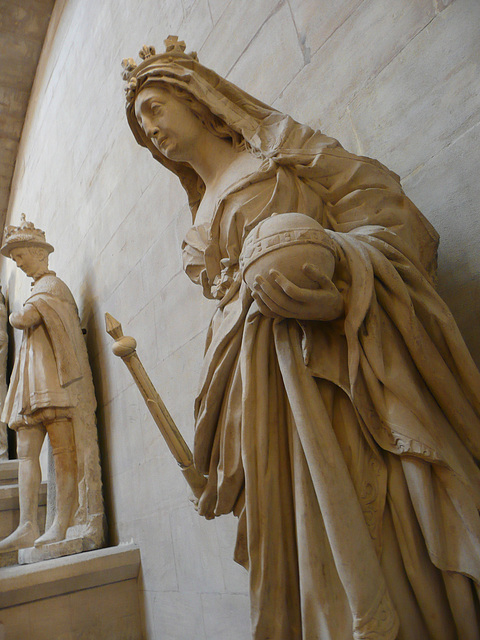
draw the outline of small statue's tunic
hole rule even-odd
[[[78,475],[79,505],[71,525],[78,525],[78,536],[85,536],[85,548],[101,545],[104,529],[100,469],[98,460],[97,437],[95,417],[96,400],[84,337],[80,325],[76,303],[70,291],[63,281],[51,271],[34,282],[31,294],[24,304],[33,307],[40,317],[40,322],[23,330],[22,342],[16,359],[1,418],[13,429],[49,422],[58,419],[69,418],[73,421]],[[95,487],[95,491],[89,491],[88,487]]]
[[[35,282],[30,296],[25,302],[25,306],[30,305],[36,309],[40,318],[40,323],[23,330],[22,342],[14,367],[2,417],[14,429],[27,423],[39,409],[73,409],[78,403],[76,386],[82,379],[82,373],[75,348],[78,344],[79,323],[76,305],[71,293],[63,282],[51,273],[43,276]]]

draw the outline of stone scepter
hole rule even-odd
[[[142,395],[153,418],[164,438],[169,449],[175,458],[196,499],[200,497],[206,483],[205,477],[199,473],[194,464],[192,453],[179,431],[145,370],[136,352],[136,340],[132,337],[124,336],[120,323],[107,312],[105,318],[107,332],[115,341],[112,347],[113,353],[124,361]]]

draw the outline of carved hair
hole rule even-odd
[[[186,90],[173,84],[159,81],[155,83],[155,86],[160,86],[171,94],[178,100],[187,106],[191,111],[201,122],[209,132],[218,137],[223,139],[230,140],[235,151],[251,150],[250,144],[244,139],[242,135],[234,130],[220,118],[211,112],[209,108],[196,99],[193,95]],[[144,83],[143,88],[148,84]]]

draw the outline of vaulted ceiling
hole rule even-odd
[[[21,134],[35,73],[55,0],[0,0],[0,234],[3,229],[8,203],[12,178]]]

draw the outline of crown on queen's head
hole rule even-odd
[[[154,47],[150,46],[144,45],[139,52],[139,56],[144,62],[137,65],[133,58],[127,58],[122,60],[122,65],[123,69],[122,76],[127,83],[125,89],[127,102],[131,102],[134,97],[138,84],[138,80],[135,74],[137,69],[143,66],[143,63],[157,55]],[[184,41],[179,41],[178,37],[170,35],[164,42],[166,48],[165,53],[160,55],[171,54],[178,54],[190,57],[195,60],[198,60],[197,54],[193,52],[185,54],[186,45]]]

